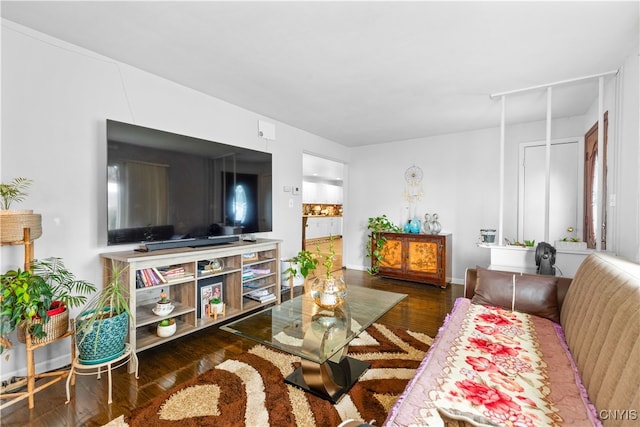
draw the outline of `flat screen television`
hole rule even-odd
[[[272,154],[107,119],[107,171],[108,245],[131,243],[145,243],[148,248],[154,247],[153,243],[163,243],[156,248],[215,244],[233,240],[229,236],[250,235],[255,233],[272,231]]]

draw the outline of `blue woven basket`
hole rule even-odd
[[[81,363],[102,363],[116,358],[124,352],[126,338],[128,330],[129,320],[128,314],[125,312],[121,314],[94,322],[93,327],[87,334],[80,332],[77,335],[78,357]],[[98,334],[98,340],[96,344],[96,334]]]

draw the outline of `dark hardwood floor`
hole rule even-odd
[[[163,345],[139,353],[139,378],[127,373],[127,369],[123,367],[113,371],[113,404],[107,405],[107,379],[105,374],[100,381],[94,376],[77,376],[75,388],[71,389],[71,402],[66,404],[65,380],[60,382],[36,394],[34,409],[29,410],[26,398],[0,411],[0,425],[6,426],[101,426],[122,415],[128,415],[132,409],[145,403],[171,388],[213,367],[228,358],[240,354],[256,344],[220,330],[215,326],[188,336],[180,338]],[[408,297],[379,319],[379,323],[425,333],[434,337],[455,300],[463,294],[463,287],[459,285],[450,285],[445,289],[434,286],[377,277],[361,271],[345,270],[344,277],[348,286],[360,286],[408,294]]]

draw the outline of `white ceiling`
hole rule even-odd
[[[497,126],[500,119],[500,103],[488,95],[618,69],[638,39],[639,1],[504,2],[362,1],[341,2],[151,1],[68,1],[1,1],[2,17],[83,47],[264,115],[348,146],[357,146]],[[554,92],[553,112],[556,117],[583,114],[597,96],[596,83],[571,85]],[[544,91],[508,99],[507,120],[515,122],[545,119]]]

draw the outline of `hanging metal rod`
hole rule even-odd
[[[614,70],[606,72],[587,76],[564,80],[559,81],[551,83],[545,84],[514,90],[491,94],[489,98],[495,98],[518,93],[543,89],[550,87],[572,83],[580,81],[593,79],[605,76],[617,74],[619,70]]]

